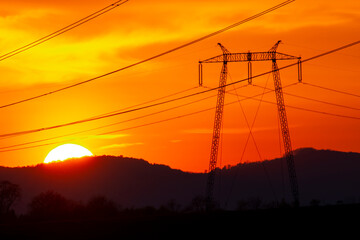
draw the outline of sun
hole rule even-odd
[[[80,158],[86,156],[93,156],[93,154],[87,149],[79,145],[75,144],[64,144],[55,148],[49,152],[44,161],[44,163],[48,163],[56,161],[63,161],[67,159],[74,158]]]

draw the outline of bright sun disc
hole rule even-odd
[[[48,163],[56,161],[63,161],[70,158],[80,158],[86,156],[93,156],[93,154],[87,149],[79,145],[73,144],[64,144],[55,148],[49,152],[44,161],[44,163]]]

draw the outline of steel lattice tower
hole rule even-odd
[[[223,54],[199,62],[199,85],[201,86],[203,82],[202,77],[202,63],[223,63],[220,78],[214,124],[211,149],[206,195],[207,210],[213,208],[213,190],[214,186],[215,172],[217,161],[223,110],[225,95],[225,91],[227,76],[227,66],[228,62],[248,62],[248,81],[250,85],[252,82],[252,61],[272,61],[272,68],[277,104],[285,152],[285,156],[288,168],[291,190],[293,197],[295,206],[299,206],[299,194],[293,154],[290,135],[281,83],[279,71],[276,60],[298,60],[298,81],[301,82],[302,80],[301,58],[294,56],[277,52],[278,45],[281,44],[279,40],[269,51],[265,52],[230,53],[226,48],[219,43],[222,50]]]

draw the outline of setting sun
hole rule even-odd
[[[44,161],[44,163],[48,163],[56,161],[63,161],[67,159],[74,158],[78,158],[86,156],[92,156],[93,154],[87,149],[79,145],[73,144],[64,144],[55,148],[49,152]]]

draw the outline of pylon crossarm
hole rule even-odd
[[[294,56],[287,54],[276,52],[277,53],[265,52],[248,52],[246,53],[230,53],[226,54],[226,59],[224,59],[224,54],[220,55],[201,61],[199,62],[202,63],[222,63],[226,60],[228,62],[238,62],[257,61],[268,61],[273,59],[274,53],[275,55],[276,60],[290,60],[299,59],[299,57]]]

